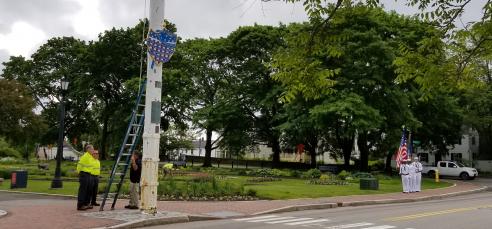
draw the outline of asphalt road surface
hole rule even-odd
[[[476,194],[463,196],[434,201],[428,201],[402,204],[378,205],[355,207],[348,207],[320,210],[314,210],[266,215],[222,220],[204,221],[149,227],[148,228],[177,228],[182,229],[215,228],[224,229],[233,228],[237,229],[250,228],[277,229],[299,228],[326,229],[343,229],[347,228],[364,229],[436,229],[492,229],[492,192],[483,192]]]

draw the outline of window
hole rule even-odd
[[[458,161],[458,162],[462,161],[462,153],[451,153],[451,160],[454,161]]]
[[[472,145],[475,145],[476,143],[475,137],[474,135],[471,139],[472,143]]]
[[[457,167],[456,164],[452,163],[448,163],[448,167],[451,168],[456,168]]]
[[[446,162],[440,162],[439,165],[439,167],[447,167],[446,164]]]
[[[418,153],[418,157],[419,157],[421,162],[425,162],[427,163],[429,162],[428,159],[429,161],[428,157],[428,153]]]

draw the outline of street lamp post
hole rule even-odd
[[[65,108],[64,100],[65,98],[65,93],[68,88],[68,86],[69,82],[67,80],[63,79],[61,82],[61,91],[60,112],[59,120],[60,120],[58,143],[56,158],[57,161],[54,179],[53,179],[51,184],[51,188],[55,189],[56,188],[62,188],[63,186],[61,178],[61,162],[63,155],[64,128]]]

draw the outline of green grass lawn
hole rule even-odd
[[[255,183],[249,183],[245,180],[252,178],[243,176],[237,176],[233,177],[227,177],[226,181],[236,184],[242,183],[245,184],[245,189],[253,189],[257,191],[257,196],[262,199],[283,199],[306,198],[313,198],[351,195],[378,194],[396,192],[401,192],[401,181],[397,176],[389,180],[380,180],[379,185],[380,189],[376,191],[372,190],[359,190],[359,183],[351,183],[348,185],[314,185],[306,184],[306,180],[300,179],[290,179],[284,178],[280,181]],[[56,194],[76,195],[79,186],[78,182],[73,182],[63,181],[63,189],[50,189],[51,181],[29,180],[26,189],[12,189],[16,191],[36,192]],[[447,187],[452,184],[445,182],[436,183],[430,179],[423,179],[422,189],[430,189]],[[5,180],[2,186],[0,184],[0,190],[10,190],[10,180]],[[179,185],[184,185],[184,180],[188,179],[184,177],[176,180]]]
[[[1,185],[0,186],[0,190],[6,190],[19,191],[32,192],[45,193],[56,194],[73,195],[77,195],[79,184],[78,182],[70,182],[64,181],[63,184],[63,188],[59,189],[50,189],[51,185],[51,181],[29,180],[28,179],[27,188],[11,189],[10,188],[10,180],[5,180],[3,184]]]
[[[379,190],[359,190],[359,183],[351,183],[348,185],[308,185],[305,180],[295,179],[284,179],[278,182],[269,182],[246,185],[246,188],[251,188],[257,190],[257,195],[263,199],[282,199],[305,198],[332,197],[335,196],[360,195],[369,194],[379,194],[395,192],[402,192],[401,180],[397,177],[390,180],[379,180]],[[428,189],[441,188],[450,186],[452,184],[445,182],[436,183],[430,179],[423,179],[422,189]]]
[[[317,185],[307,184],[307,179],[300,179],[284,177],[281,181],[252,183],[248,181],[252,176],[240,176],[241,169],[214,168],[200,172],[211,174],[220,175],[223,177],[220,182],[228,182],[237,185],[244,185],[245,190],[252,189],[256,190],[257,196],[262,199],[277,199],[310,198],[340,196],[350,195],[377,194],[396,192],[402,192],[400,177],[393,177],[379,180],[379,190],[375,191],[369,190],[360,190],[358,181],[351,181],[349,185]],[[28,181],[28,187],[25,189],[14,189],[20,191],[50,193],[57,194],[76,195],[78,188],[77,175],[75,171],[76,163],[65,161],[62,164],[62,175],[64,180],[62,189],[54,190],[50,189],[51,181],[54,175],[55,165],[55,161],[49,161],[49,170],[44,170],[38,169],[36,162],[20,164],[0,164],[0,170],[7,171],[22,169],[28,170],[28,175],[29,179],[35,179]],[[445,182],[436,183],[431,179],[423,178],[422,189],[429,189],[446,187],[452,184]],[[100,191],[103,191],[113,161],[103,161],[103,170],[101,174],[103,177],[100,184]],[[176,176],[173,178],[176,182],[178,186],[183,188],[192,177],[188,176]],[[5,180],[2,186],[0,184],[0,190],[10,190],[10,180]],[[128,181],[123,187],[123,191],[126,192]],[[190,168],[186,170],[192,170],[198,168]]]

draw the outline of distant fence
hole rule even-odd
[[[233,168],[252,168],[250,167],[259,168],[273,168],[273,161],[257,160],[248,160],[225,158],[216,158],[212,157],[211,160],[212,165],[219,167],[225,167],[225,166]],[[303,163],[297,162],[280,162],[276,168],[286,168],[300,170],[306,170],[311,168],[310,164]],[[328,171],[333,173],[337,173],[344,169],[344,165],[334,164],[328,165],[318,165],[318,168],[323,171]],[[204,157],[198,156],[194,156],[186,155],[186,161],[188,166],[192,166],[196,163],[197,164],[202,164],[204,160]]]

